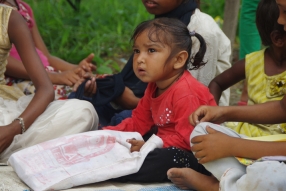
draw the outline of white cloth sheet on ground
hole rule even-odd
[[[176,185],[173,184],[168,182],[164,183],[154,183],[150,184],[146,183],[134,183],[136,182],[121,183],[109,181],[104,181],[104,182],[89,184],[65,190],[68,191],[180,191],[180,189],[174,186]],[[0,190],[11,191],[30,191],[30,188],[18,178],[17,174],[16,174],[11,166],[1,166],[1,163],[0,166]]]

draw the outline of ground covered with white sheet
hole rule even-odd
[[[104,181],[104,182],[86,185],[69,189],[67,190],[70,191],[76,191],[74,190],[81,191],[178,191],[180,190],[171,183],[144,184],[138,183],[120,183],[109,181]],[[0,191],[30,191],[30,188],[18,178],[17,174],[14,172],[11,166],[5,166],[4,163],[0,166]]]

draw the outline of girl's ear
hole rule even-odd
[[[273,44],[274,45],[278,47],[279,47],[279,48],[284,46],[285,42],[284,37],[285,39],[285,34],[282,34],[278,31],[272,31],[270,35],[271,40]]]
[[[174,69],[179,69],[186,66],[185,65],[185,64],[188,58],[188,52],[186,51],[180,51],[176,56],[175,64],[174,65]]]

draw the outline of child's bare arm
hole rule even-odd
[[[209,86],[210,92],[213,94],[217,104],[219,103],[219,100],[223,91],[238,82],[244,79],[245,79],[245,59],[241,60],[236,63],[230,68],[214,78],[210,83]]]
[[[190,141],[195,144],[191,148],[193,152],[196,152],[195,155],[199,160],[199,163],[204,163],[212,161],[218,159],[228,157],[232,157],[236,156],[239,157],[243,157],[252,159],[256,159],[260,158],[264,156],[276,156],[281,155],[286,156],[286,142],[269,142],[255,141],[238,138],[232,137],[215,130],[209,127],[207,127],[208,134],[195,137]]]
[[[115,103],[116,103],[122,107],[123,108],[128,109],[132,109],[136,108],[136,107],[138,104],[140,100],[140,98],[136,97],[131,89],[127,87],[125,87],[124,91],[121,96],[115,99]]]
[[[8,62],[6,68],[5,75],[11,77],[23,79],[29,80],[30,78],[22,62],[23,61],[18,60],[15,58],[11,56],[8,56]]]
[[[24,64],[25,68],[33,82],[37,90],[33,98],[27,107],[24,111],[20,116],[24,119],[25,127],[27,129],[41,113],[45,110],[48,105],[54,98],[54,93],[52,85],[48,77],[46,72],[43,67],[34,47],[32,38],[29,30],[24,20],[20,14],[15,11],[12,11],[9,21],[8,28],[8,35],[11,43],[14,43]],[[5,126],[0,126],[0,153],[10,145],[13,140],[14,136],[21,133],[21,127],[18,121],[13,121],[12,123]]]
[[[267,124],[286,123],[286,97],[284,96],[282,100],[278,101],[274,101],[261,104],[258,104],[250,106],[229,106],[225,107],[219,106],[201,106],[194,112],[190,115],[189,120],[192,125],[196,125],[200,122],[206,122],[221,123],[227,121],[237,121],[253,123],[263,123]]]
[[[70,63],[62,59],[55,56],[51,55],[44,42],[38,29],[37,24],[35,18],[34,20],[34,24],[31,30],[32,37],[36,47],[43,52],[44,55],[48,58],[49,64],[57,70],[64,71],[75,69],[75,68],[80,67],[85,71],[88,72],[95,71],[96,68],[95,67],[91,62],[94,56],[94,54],[90,54],[87,58],[84,59],[77,65]],[[86,60],[87,62],[87,63],[85,62]]]

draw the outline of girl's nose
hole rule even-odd
[[[144,59],[144,54],[143,53],[139,53],[137,57],[137,63],[139,64],[144,63],[145,57]]]

